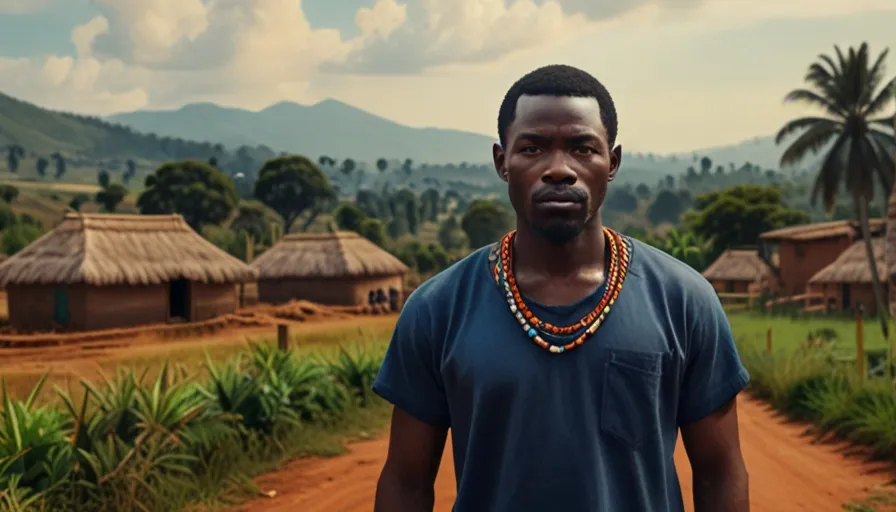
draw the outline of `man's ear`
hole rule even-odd
[[[507,182],[507,171],[505,165],[505,160],[506,156],[504,150],[500,144],[497,142],[493,144],[493,160],[496,172],[501,180]]]
[[[613,181],[617,174],[621,166],[623,156],[622,147],[621,145],[617,145],[612,151],[610,157],[610,171],[608,177],[608,181]]]

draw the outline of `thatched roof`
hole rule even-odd
[[[353,278],[407,274],[409,269],[401,261],[368,240],[353,232],[342,231],[329,233],[313,234],[308,233],[287,235],[271,248],[259,256],[251,265],[260,272],[259,279],[308,278]]]
[[[745,281],[753,281],[764,275],[770,275],[771,271],[759,256],[757,250],[732,250],[726,251],[703,272],[703,276],[708,280]]]
[[[809,284],[838,283],[871,283],[871,273],[868,263],[864,241],[860,239],[854,243],[833,262],[818,272],[809,280]],[[882,280],[886,280],[888,275],[885,259],[885,238],[872,238],[872,245],[879,275]]]
[[[192,230],[180,215],[144,215],[67,213],[61,223],[51,231],[0,264],[0,286],[38,284],[147,285],[182,279],[205,283],[224,283],[249,281],[256,279],[256,272],[243,262],[221,250]]]
[[[769,231],[759,235],[762,240],[771,240],[811,241],[844,236],[856,236],[860,233],[858,223],[854,221],[847,221],[843,220],[793,226]],[[872,232],[879,232],[884,229],[885,219],[870,219],[870,225]]]

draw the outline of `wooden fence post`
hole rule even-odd
[[[768,355],[771,355],[773,350],[773,345],[772,330],[770,326],[767,330],[766,341],[766,350]]]
[[[289,329],[288,325],[284,324],[278,324],[277,328],[278,348],[279,350],[284,351],[288,350],[289,346]]]
[[[865,359],[863,333],[863,318],[862,309],[859,308],[856,315],[856,357],[857,371],[859,375],[860,382],[864,381],[865,377]]]

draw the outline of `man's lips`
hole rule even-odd
[[[581,209],[583,205],[580,201],[564,200],[548,200],[535,203],[540,208],[555,210],[559,210],[572,211]]]

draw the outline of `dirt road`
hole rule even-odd
[[[886,484],[893,476],[884,467],[871,465],[843,455],[844,445],[821,444],[813,445],[802,434],[805,427],[786,423],[776,418],[763,403],[744,397],[739,402],[740,428],[744,454],[750,475],[750,493],[753,512],[833,512],[842,510],[841,505],[849,500],[863,497],[869,488]],[[332,459],[294,461],[278,472],[261,477],[257,481],[263,491],[276,491],[274,498],[260,498],[236,508],[233,512],[371,512],[376,481],[383,464],[387,448],[387,438],[354,444],[350,454]],[[450,512],[455,491],[450,445],[437,480],[435,512]],[[686,455],[680,444],[675,454],[688,512],[692,511],[690,473]]]

